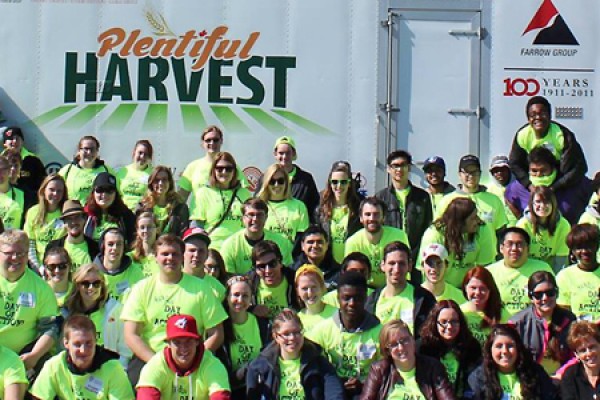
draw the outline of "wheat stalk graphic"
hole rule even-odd
[[[152,28],[155,35],[160,36],[176,36],[169,27],[164,17],[159,13],[153,10],[147,9],[144,13],[146,19]]]

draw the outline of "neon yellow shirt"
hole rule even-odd
[[[160,269],[155,257],[153,254],[148,255],[142,258],[138,261],[133,260],[133,251],[126,254],[132,259],[132,264],[138,266],[141,270],[145,278],[146,277],[152,276],[159,273]]]
[[[227,371],[221,362],[209,351],[204,351],[203,357],[197,370],[184,377],[176,377],[176,375],[169,367],[162,352],[155,354],[141,370],[140,377],[136,387],[150,387],[158,389],[161,394],[160,399],[165,400],[196,399],[208,399],[212,394],[222,391],[230,391]]]
[[[132,288],[134,284],[144,279],[144,274],[138,265],[134,264],[130,264],[130,266],[122,272],[115,275],[111,275],[107,273],[104,274],[108,290],[109,297],[123,303],[123,295],[128,289]]]
[[[512,268],[505,266],[503,259],[487,267],[489,271],[492,275],[498,287],[503,305],[509,314],[513,315],[529,306],[530,302],[527,292],[527,285],[529,277],[535,272],[540,271],[545,271],[554,275],[552,268],[545,262],[538,260],[529,258],[520,268]]]
[[[512,400],[522,400],[520,383],[516,374],[517,373],[505,374],[499,372],[498,375],[500,385],[503,391],[503,399]]]
[[[116,174],[118,190],[126,206],[133,211],[146,193],[148,189],[148,181],[153,169],[151,165],[149,165],[143,170],[136,169],[135,164],[130,164],[119,169]]]
[[[403,380],[403,383],[396,383],[386,399],[391,400],[425,400],[426,398],[421,391],[416,380],[416,369],[413,368],[412,370],[404,372],[399,370],[398,371]]]
[[[233,370],[235,371],[257,358],[260,353],[262,346],[262,339],[261,341],[259,326],[256,318],[252,313],[248,313],[248,319],[242,324],[232,324],[235,337],[235,340],[229,345],[230,349],[232,365]]]
[[[440,295],[435,297],[438,302],[442,300],[452,300],[456,302],[459,306],[463,304],[467,301],[463,294],[461,290],[447,283],[446,283],[444,287],[444,291]],[[424,284],[422,284],[422,287],[425,288]]]
[[[27,345],[34,341],[38,336],[37,324],[43,318],[56,317],[59,313],[56,299],[51,287],[29,268],[25,266],[25,273],[15,282],[10,282],[0,275],[0,322],[0,343],[11,350],[18,353]]]
[[[65,179],[68,190],[69,199],[79,200],[82,204],[86,204],[87,199],[92,191],[93,186],[93,182],[96,176],[102,172],[107,172],[115,176],[113,169],[105,165],[101,165],[95,168],[81,168],[77,165],[75,165],[70,163],[63,166],[58,173]]]
[[[281,377],[279,389],[279,398],[282,399],[305,400],[304,388],[302,385],[300,371],[300,358],[292,360],[285,360],[279,357],[278,361]]]
[[[316,314],[308,314],[306,308],[302,309],[298,314],[305,332],[308,332],[315,328],[318,324],[327,319],[331,318],[339,309],[328,304],[325,304],[324,308],[320,313]]]
[[[554,123],[550,123],[548,131],[544,137],[538,139],[534,130],[530,125],[526,126],[517,133],[517,144],[524,149],[528,155],[534,148],[542,146],[550,150],[555,157],[557,161],[559,161],[564,150],[564,137],[563,133],[558,125]]]
[[[77,244],[71,243],[67,240],[65,241],[64,247],[70,257],[72,262],[72,266],[71,270],[74,274],[79,268],[79,267],[85,264],[91,263],[92,261],[88,251],[88,246],[86,241]]]
[[[209,286],[201,280],[184,273],[181,279],[177,284],[166,284],[161,282],[158,275],[147,278],[134,285],[125,302],[121,316],[121,320],[138,322],[143,325],[141,336],[156,353],[165,346],[166,322],[171,315],[184,314],[192,315],[197,321],[198,331],[202,333],[216,326],[226,319],[227,315],[218,300],[213,294]]]
[[[21,221],[23,212],[21,207],[18,202],[10,197],[8,193],[0,193],[0,218],[3,222],[5,229],[19,229],[21,226]]]
[[[347,206],[342,207],[333,207],[330,223],[330,240],[332,248],[332,254],[336,262],[341,263],[344,257],[345,247],[346,240],[348,236],[348,230],[349,210]]]
[[[361,229],[349,238],[346,243],[345,254],[347,255],[356,251],[363,253],[369,258],[372,268],[371,276],[369,282],[370,285],[377,288],[382,288],[385,284],[385,275],[381,268],[381,262],[383,258],[383,250],[386,245],[394,241],[399,241],[410,246],[406,232],[400,229],[388,226],[382,226],[383,234],[378,244],[373,244],[368,241],[365,228]]]
[[[99,222],[96,226],[92,234],[92,238],[96,241],[98,242],[103,232],[109,228],[119,228],[119,226],[117,222],[113,222],[109,221],[103,216],[99,221]]]
[[[41,399],[49,399],[58,398],[66,400],[97,399],[133,399],[134,395],[130,383],[124,370],[118,360],[110,360],[106,362],[98,369],[93,372],[80,375],[73,374],[68,368],[66,360],[66,350],[48,360],[42,369],[31,390],[32,395]]]
[[[265,226],[265,230],[270,230],[281,234],[288,239],[293,244],[297,233],[305,231],[309,225],[309,221],[308,212],[305,204],[301,201],[294,198],[290,198],[280,202],[271,201],[267,202],[269,211]]]
[[[454,191],[454,192],[447,194],[436,208],[436,215],[434,219],[440,218],[448,206],[450,202],[456,198],[468,198],[475,202],[477,209],[477,213],[480,219],[490,225],[495,231],[506,225],[508,221],[504,209],[504,204],[498,197],[491,193],[484,191],[479,191],[475,193],[467,193],[460,191]]]
[[[253,247],[250,245],[245,237],[245,230],[234,233],[231,237],[224,241],[221,247],[220,252],[224,260],[226,271],[231,274],[243,275],[252,269],[251,253]],[[264,231],[264,240],[269,240],[275,242],[278,246],[281,252],[283,259],[283,264],[288,265],[292,264],[292,244],[284,237],[277,233],[269,231]]]
[[[406,206],[406,201],[407,197],[410,192],[411,188],[411,186],[410,185],[405,188],[400,190],[396,189],[394,191],[395,196],[398,202],[400,213],[402,216],[402,225],[403,223],[402,229],[406,231],[406,225],[407,221],[405,212]]]
[[[461,305],[461,309],[465,317],[469,328],[473,335],[479,342],[482,346],[486,341],[488,336],[491,331],[492,327],[483,327],[483,312],[477,311],[471,311],[467,308],[469,303],[465,303]],[[507,323],[511,315],[502,307],[500,319],[499,323]]]
[[[550,263],[555,256],[563,256],[565,257],[569,255],[569,249],[566,243],[566,238],[571,228],[570,224],[564,217],[560,217],[554,235],[550,235],[547,229],[539,229],[537,234],[533,234],[533,227],[531,222],[527,217],[523,217],[518,221],[516,226],[524,229],[529,235],[531,239],[531,243],[529,252],[529,256]]]
[[[277,287],[269,287],[263,283],[261,278],[256,294],[257,304],[264,305],[269,309],[269,313],[268,317],[271,319],[278,315],[283,309],[289,307],[287,296],[288,284],[287,279],[283,278],[281,282]]]
[[[491,182],[487,187],[487,191],[497,196],[504,206],[504,212],[506,216],[507,220],[507,227],[515,226],[517,219],[510,208],[505,200],[505,195],[506,187],[501,185],[496,182]],[[495,181],[494,177],[490,178]]]
[[[380,320],[382,325],[383,324],[399,318],[409,326],[412,332],[414,332],[414,319],[413,315],[414,311],[414,287],[409,282],[401,293],[391,297],[385,297],[383,293],[382,293],[377,302],[375,309],[375,314]]]
[[[600,284],[600,268],[590,272],[582,270],[575,264],[560,271],[556,277],[557,285],[560,289],[557,303],[569,307],[574,314],[580,319],[596,322],[600,320],[600,305],[598,299]]]
[[[5,347],[0,345],[0,398],[4,399],[5,388],[14,384],[28,384],[25,368],[23,363],[16,353]]]
[[[448,283],[458,288],[461,287],[464,277],[470,269],[477,265],[486,265],[494,262],[496,254],[496,238],[495,233],[488,224],[482,224],[479,228],[472,242],[466,242],[467,234],[463,235],[464,239],[463,243],[463,257],[458,260],[455,253],[450,252],[447,260],[448,266],[443,279]],[[424,233],[421,243],[421,249],[415,265],[422,271],[422,254],[424,249],[429,245],[435,243],[444,244],[444,234],[432,225]]]
[[[61,210],[56,210],[47,214],[42,225],[38,225],[34,222],[39,214],[39,205],[36,204],[29,209],[26,215],[24,230],[27,234],[30,240],[35,241],[36,252],[38,260],[42,261],[42,260],[46,247],[50,241],[58,239],[66,235],[66,229],[63,222],[60,218],[61,214]]]

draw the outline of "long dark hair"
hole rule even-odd
[[[464,243],[463,236],[463,230],[466,220],[472,213],[477,211],[476,205],[470,198],[455,198],[450,203],[440,218],[433,222],[434,227],[444,235],[444,245],[449,252],[454,254],[454,258],[460,261],[464,256],[463,247]],[[472,241],[475,237],[475,233],[468,233],[468,241]]]
[[[530,195],[528,204],[533,231],[535,235],[545,228],[551,236],[555,233],[560,218],[560,214],[558,209],[556,196],[550,187],[538,186],[533,189]],[[540,217],[535,214],[533,204],[536,194],[543,201],[551,204],[552,210],[551,214],[547,218],[546,223],[542,224]]]
[[[349,221],[357,214],[360,202],[355,186],[355,182],[352,178],[352,173],[350,164],[345,161],[338,161],[333,164],[328,176],[326,184],[321,196],[320,209],[321,222],[328,223],[331,219],[335,201],[335,197],[330,182],[333,172],[342,172],[347,174],[350,181],[347,194],[347,202],[349,214]]]
[[[538,385],[538,377],[533,359],[530,352],[524,345],[517,331],[511,326],[507,324],[498,324],[492,330],[483,348],[483,363],[482,363],[485,381],[485,399],[496,400],[500,400],[503,395],[503,390],[499,381],[497,364],[493,359],[491,349],[495,339],[499,336],[506,336],[512,339],[516,345],[517,355],[517,359],[515,365],[515,372],[519,380],[521,391],[520,395],[523,399],[532,400],[539,399],[540,395],[537,389]]]
[[[183,202],[182,198],[176,191],[173,175],[169,167],[162,165],[158,165],[153,170],[148,179],[148,189],[145,196],[140,200],[141,208],[146,211],[152,211],[157,202],[157,200],[154,194],[153,185],[159,173],[164,172],[167,174],[167,179],[169,183],[169,188],[166,195],[167,207],[166,205],[167,215],[171,215],[172,210],[179,204]],[[158,227],[162,232],[162,227]]]
[[[105,217],[107,221],[112,222],[119,222],[121,217],[125,214],[130,212],[130,211],[123,201],[121,195],[115,187],[115,197],[113,202],[105,211],[96,203],[95,196],[95,190],[92,190],[87,199],[85,208],[90,215],[99,219]]]

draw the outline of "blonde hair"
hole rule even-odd
[[[275,173],[280,172],[284,175],[285,183],[285,187],[284,198],[287,199],[291,198],[291,185],[289,181],[289,175],[281,165],[277,164],[273,164],[268,167],[263,176],[262,186],[257,196],[256,197],[268,203],[272,195],[270,188],[270,182]]]

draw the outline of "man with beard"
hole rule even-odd
[[[364,228],[358,231],[347,240],[345,250],[346,255],[357,251],[366,255],[370,260],[372,267],[371,277],[369,281],[370,286],[377,288],[382,288],[385,284],[385,275],[381,269],[382,253],[384,247],[389,243],[396,241],[404,242],[409,247],[409,241],[405,231],[392,227],[383,225],[385,216],[385,206],[383,202],[375,197],[368,197],[362,201],[359,208],[360,220]]]
[[[87,316],[75,315],[68,318],[64,326],[64,344],[65,350],[47,361],[31,389],[32,398],[43,400],[48,399],[97,398],[133,399],[134,395],[126,374],[120,363],[118,354],[96,345],[96,328],[94,324]]]

